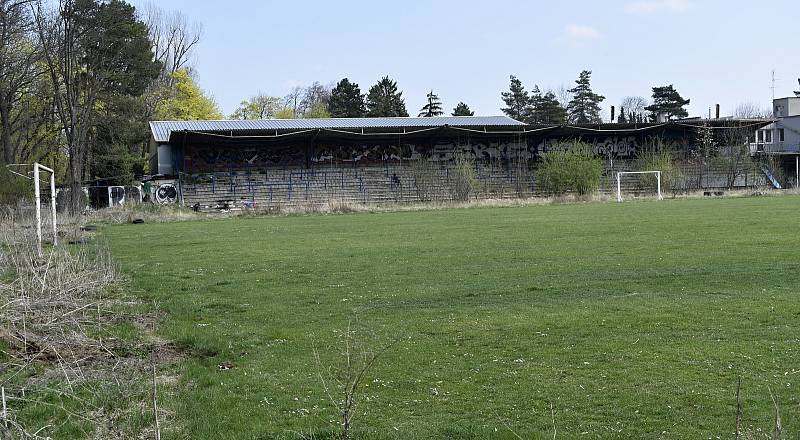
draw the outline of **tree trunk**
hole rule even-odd
[[[2,145],[4,163],[10,164],[15,162],[15,153],[11,135],[12,129],[11,125],[10,104],[8,99],[4,96],[0,96],[0,130],[2,130],[2,134],[0,136],[0,142]]]

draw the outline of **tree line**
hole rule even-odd
[[[146,173],[149,138],[148,121],[155,119],[204,119],[222,117],[215,102],[195,84],[192,62],[193,53],[202,36],[202,27],[178,12],[170,12],[151,5],[138,10],[124,0],[0,0],[0,151],[0,165],[39,162],[48,164],[58,171],[59,180],[68,184],[69,204],[76,211],[83,206],[81,185],[93,181],[111,184],[128,184],[134,176]],[[9,173],[0,173],[0,188],[9,181]]]
[[[284,97],[272,96],[260,93],[240,103],[239,107],[230,115],[230,119],[259,119],[276,118],[280,119],[303,118],[316,118],[405,117],[409,116],[404,97],[395,80],[385,76],[370,87],[367,93],[362,93],[360,86],[348,78],[344,78],[334,85],[326,86],[317,81],[306,87],[295,87]],[[444,115],[443,105],[437,94],[432,91],[426,95],[426,103],[418,113],[418,117],[434,117]],[[474,116],[473,112],[466,103],[460,101],[450,114],[454,116]]]
[[[592,91],[591,80],[592,71],[584,70],[579,75],[574,87],[570,89],[562,88],[557,95],[556,91],[549,90],[543,93],[536,84],[530,92],[526,90],[521,81],[515,76],[511,74],[509,90],[500,94],[505,105],[502,111],[510,117],[529,124],[557,125],[562,124],[598,124],[603,122],[601,104],[607,98]],[[672,85],[652,88],[652,103],[643,97],[631,96],[624,98],[620,106],[618,115],[613,122],[624,123],[633,123],[656,122],[660,117],[667,119],[688,117],[688,113],[685,108],[690,103],[690,99],[684,99]]]

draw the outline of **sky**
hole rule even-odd
[[[193,57],[199,84],[216,99],[225,114],[233,113],[239,102],[259,93],[282,96],[295,86],[304,86],[316,81],[330,85],[345,77],[359,84],[363,94],[384,75],[396,80],[412,117],[424,105],[427,93],[433,89],[449,112],[460,100],[465,102],[479,115],[501,114],[501,92],[508,89],[510,74],[519,77],[528,90],[537,84],[542,90],[571,87],[582,69],[592,70],[592,89],[607,98],[602,104],[607,119],[611,104],[618,107],[623,97],[631,95],[649,97],[653,86],[672,84],[686,98],[691,98],[690,116],[707,116],[709,109],[719,102],[723,115],[732,114],[738,104],[751,101],[768,110],[772,96],[772,73],[775,69],[775,95],[780,98],[800,89],[800,29],[797,25],[798,0],[603,0],[519,1],[426,0],[378,1],[157,0],[163,10],[178,10],[204,26],[204,36]],[[136,6],[153,0],[132,0]]]

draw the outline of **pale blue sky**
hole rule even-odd
[[[363,93],[382,76],[390,75],[404,92],[409,113],[415,116],[431,88],[441,97],[448,111],[463,99],[479,114],[500,114],[500,93],[507,89],[509,74],[517,75],[529,89],[536,83],[543,89],[570,86],[582,69],[592,69],[594,90],[608,97],[603,105],[606,110],[627,95],[650,96],[652,86],[673,83],[683,95],[691,99],[690,114],[706,115],[709,107],[720,102],[724,114],[732,113],[736,105],[749,100],[769,109],[772,68],[778,72],[776,95],[785,96],[798,89],[797,79],[800,75],[800,33],[797,22],[800,7],[796,0],[735,1],[727,0],[576,0],[542,1],[496,0],[490,1],[454,0],[356,1],[160,0],[156,3],[164,9],[176,9],[203,23],[205,34],[194,60],[201,86],[215,97],[226,114],[231,113],[240,101],[260,92],[282,96],[293,86],[319,81],[327,85],[346,76],[360,85]]]

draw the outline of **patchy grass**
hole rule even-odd
[[[162,423],[163,438],[327,438],[335,435],[339,418],[320,381],[320,371],[338,367],[342,361],[341,334],[351,324],[362,344],[377,349],[392,341],[399,341],[369,370],[354,423],[355,438],[548,438],[556,427],[558,438],[734,438],[736,382],[741,376],[745,429],[771,432],[774,412],[770,389],[777,399],[787,438],[799,434],[800,311],[797,217],[800,197],[784,197],[580,204],[297,217],[237,218],[224,221],[115,226],[105,228],[115,257],[138,294],[165,310],[159,333],[185,350],[187,358],[163,374],[175,374],[178,380],[162,390],[160,404],[174,415]]]

